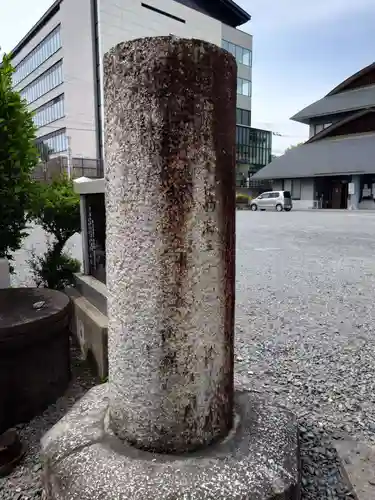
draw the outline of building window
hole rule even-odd
[[[35,125],[39,128],[48,124],[64,116],[64,95],[60,95],[60,96],[38,108],[34,112],[33,120]]]
[[[251,126],[251,111],[247,110],[242,110],[244,109],[237,108],[236,111],[236,123],[239,125]]]
[[[254,171],[256,171],[261,167],[266,165],[271,161],[272,151],[272,139],[271,132],[244,126],[237,125],[236,130],[236,140],[237,162],[243,164],[248,164],[254,167]]]
[[[293,200],[300,200],[301,198],[301,180],[299,179],[292,179],[291,182],[291,195]]]
[[[35,101],[48,92],[62,83],[63,81],[62,61],[60,61],[50,68],[41,75],[35,80],[25,87],[20,91],[21,97],[25,99],[29,104]]]
[[[237,78],[237,94],[242,95],[249,97],[251,96],[251,81],[241,78]]]
[[[327,123],[323,124],[320,124],[314,125],[314,135],[315,135],[324,130],[332,125],[332,123]]]
[[[41,137],[37,138],[36,142],[37,148],[41,144],[47,145],[49,149],[51,154],[59,153],[68,150],[68,143],[66,135],[66,129],[61,129]]]
[[[248,49],[232,43],[222,39],[222,48],[229,52],[235,57],[238,64],[242,64],[246,66],[251,67],[252,63],[252,51]]]
[[[60,26],[58,26],[21,61],[17,65],[13,74],[13,84],[15,85],[25,78],[30,74],[46,60],[60,49],[62,45],[61,43]]]

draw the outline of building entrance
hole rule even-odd
[[[320,177],[315,180],[315,195],[320,207],[328,209],[347,209],[348,205],[348,185],[350,181],[350,176],[335,176],[333,177]]]

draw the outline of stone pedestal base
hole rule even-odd
[[[235,399],[236,425],[230,435],[224,440],[200,451],[179,456],[154,454],[141,451],[119,440],[108,428],[108,387],[104,384],[94,388],[62,419],[42,438],[42,454],[44,461],[44,486],[47,500],[119,500],[123,499],[140,500],[177,500],[182,499],[211,500],[298,500],[300,496],[299,475],[299,450],[296,418],[284,409],[270,405],[251,393],[236,393]]]

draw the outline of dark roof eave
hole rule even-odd
[[[327,112],[320,113],[312,115],[310,114],[306,115],[302,114],[305,108],[300,112],[296,113],[295,115],[290,118],[290,120],[304,124],[309,125],[313,122],[314,119],[319,118],[326,116],[338,115],[338,114],[350,111],[355,111],[355,109],[351,110],[346,110],[334,112],[331,111]],[[318,102],[320,101],[315,101]]]
[[[13,59],[23,48],[35,35],[51,18],[55,15],[59,8],[59,6],[63,0],[56,0],[51,6],[39,20],[23,38],[17,45],[10,53]]]
[[[328,93],[326,96],[327,97],[338,94],[339,93],[345,90],[349,84],[353,82],[359,78],[365,75],[371,71],[375,69],[375,62],[374,62],[369,65],[363,68],[349,77],[343,81]]]
[[[234,2],[231,0],[219,0],[222,4],[230,9],[236,17],[238,21],[238,23],[236,22],[237,26],[239,26],[251,20],[251,15],[247,13],[247,12]]]
[[[290,118],[290,120],[309,125],[314,118],[317,118],[322,117],[326,115],[328,116],[332,114],[333,113],[321,113],[313,115],[309,114],[304,114],[305,110],[309,109],[312,106],[318,103],[324,99],[324,98],[318,100],[307,106],[300,111],[298,112]]]
[[[255,179],[283,179],[323,177],[333,175],[349,175],[369,173],[374,173],[374,166],[371,159],[375,156],[375,134],[372,132],[361,134],[349,134],[345,136],[326,138],[311,143],[307,142],[302,145],[292,149],[272,161],[252,177]],[[335,161],[331,160],[335,157]]]
[[[355,112],[349,116],[342,119],[332,124],[328,127],[319,132],[307,140],[304,144],[309,144],[323,139],[328,136],[333,131],[340,127],[368,114],[375,112],[375,107],[371,107]]]
[[[298,112],[297,114],[291,117],[290,116],[290,120],[300,123],[309,125],[310,123],[311,118],[309,117],[303,117],[305,116],[300,117],[298,116],[299,114]]]

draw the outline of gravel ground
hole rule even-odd
[[[28,449],[24,459],[11,475],[6,478],[0,478],[0,500],[42,500],[41,472],[42,468],[39,456],[40,441],[42,437],[73,405],[78,400],[92,387],[98,382],[92,375],[87,365],[80,360],[80,350],[72,345],[72,382],[66,394],[57,401],[56,404],[52,405],[41,415],[35,418],[28,425],[20,425],[16,427],[23,442],[27,445]]]
[[[375,444],[375,339],[373,332],[375,310],[373,304],[375,285],[375,213],[325,212],[255,213],[239,212],[237,219],[237,241],[236,380],[239,385],[266,394],[276,402],[288,407],[298,415],[301,423],[302,452],[304,477],[304,499],[350,498],[340,478],[336,453],[329,446],[330,440],[347,436]]]
[[[336,453],[331,443],[335,439],[349,437],[375,444],[375,359],[374,355],[375,339],[372,333],[374,310],[372,306],[375,284],[375,213],[326,212],[256,213],[242,211],[237,214],[237,297],[236,320],[236,385],[257,391],[294,411],[299,418],[301,444],[303,500],[345,499],[354,498],[342,478]],[[20,427],[22,438],[30,443],[31,449],[24,462],[7,480],[0,480],[0,500],[37,500],[40,474],[37,449],[40,437],[93,382],[86,370],[76,362],[77,377],[67,397],[28,425]],[[17,275],[14,283],[31,283],[23,251],[16,256]],[[37,227],[26,243],[29,250],[42,240],[40,231]],[[79,236],[68,242],[73,255],[80,258]]]

